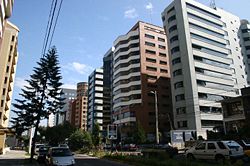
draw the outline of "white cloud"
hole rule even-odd
[[[63,67],[64,69],[76,72],[83,75],[89,75],[90,73],[91,72],[92,72],[94,68],[85,64],[82,64],[78,62],[71,62],[73,63],[68,63],[67,65]]]
[[[126,18],[133,19],[138,17],[138,16],[137,12],[135,8],[130,8],[124,12],[124,17]]]
[[[28,86],[29,85],[27,81],[25,81],[25,78],[20,77],[16,77],[15,80],[15,87],[22,88],[24,88],[24,86]]]
[[[146,6],[145,4],[145,8],[148,10],[153,10],[153,5],[150,1]]]

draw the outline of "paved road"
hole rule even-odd
[[[75,158],[76,162],[76,166],[130,166],[126,164],[123,164],[111,161],[99,159],[94,157],[92,157],[85,155],[76,155]]]

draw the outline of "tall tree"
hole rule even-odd
[[[142,126],[139,121],[136,123],[136,129],[134,135],[134,140],[136,144],[140,144],[145,143],[146,139],[146,135],[144,130]]]
[[[100,127],[98,123],[94,123],[93,127],[92,136],[93,145],[96,147],[100,145],[101,140],[100,131]]]
[[[13,127],[19,131],[23,131],[29,129],[33,127],[35,128],[32,142],[31,155],[31,161],[32,161],[34,154],[35,145],[37,137],[38,128],[41,120],[43,119],[47,119],[50,114],[58,112],[62,108],[64,104],[63,102],[64,98],[61,98],[62,92],[61,88],[62,83],[60,81],[62,77],[61,76],[58,58],[57,52],[55,47],[52,47],[45,56],[41,58],[39,62],[37,62],[38,67],[34,67],[33,74],[31,75],[29,80],[25,80],[29,85],[24,87],[19,95],[23,98],[21,99],[16,99],[13,105],[15,109],[14,111],[16,114],[18,116],[12,119]]]

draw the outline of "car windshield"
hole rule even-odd
[[[49,149],[49,147],[40,147],[39,150],[41,152],[47,152]]]
[[[231,149],[237,149],[241,146],[239,144],[234,141],[227,141],[229,142],[225,142],[227,146]]]
[[[70,156],[72,156],[72,154],[68,148],[60,148],[56,149],[52,149],[52,156],[55,157]]]

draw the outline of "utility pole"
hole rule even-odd
[[[156,127],[156,132],[155,130],[156,134],[156,144],[159,144],[159,135],[158,120],[158,107],[157,92],[155,91],[151,91],[150,93],[154,94],[155,98],[155,117],[156,125],[155,123]]]

